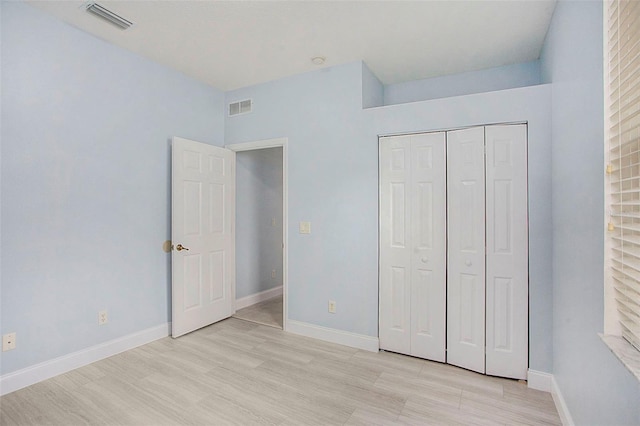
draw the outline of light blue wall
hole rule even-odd
[[[384,86],[384,105],[390,105],[449,97],[529,86],[540,84],[541,80],[539,60],[530,62],[522,63],[476,71],[389,85]]]
[[[289,318],[332,328],[373,336],[377,336],[377,141],[366,139],[362,113],[362,63],[356,62],[303,74],[227,93],[227,102],[249,98],[253,99],[254,112],[226,120],[225,137],[228,144],[288,136],[289,227],[288,296]],[[311,221],[312,234],[298,234],[299,221]],[[337,314],[328,314],[327,303],[329,299],[337,301]]]
[[[283,173],[282,148],[270,148],[251,151],[237,152],[236,157],[236,298],[240,298],[264,291],[282,285],[283,269],[282,245],[283,241]],[[271,278],[272,269],[276,269],[276,279]],[[275,225],[271,224],[275,218]]]
[[[162,252],[162,242],[170,237],[170,138],[175,135],[217,144],[223,144],[223,93],[84,33],[23,3],[2,2],[2,123],[1,138],[2,278],[1,333],[17,332],[17,350],[2,353],[1,372],[6,373],[170,321],[170,255]],[[109,311],[109,324],[97,326],[97,314],[103,308]]]
[[[384,86],[363,61],[362,64],[362,108],[368,108],[382,106],[384,105]]]
[[[603,73],[603,4],[598,1],[560,1],[557,5],[541,58],[544,81],[552,83],[552,122],[553,234],[554,364],[553,373],[576,424],[640,424],[640,387],[637,381],[608,350],[596,334],[603,332],[604,215],[604,174]]]
[[[551,372],[551,228],[550,141],[549,86],[539,86],[362,110],[362,64],[358,62],[299,75],[227,93],[227,102],[247,98],[254,99],[254,112],[226,121],[225,134],[227,144],[288,136],[289,158],[289,319],[371,336],[377,336],[378,311],[378,134],[423,131],[502,122],[529,121],[529,157],[531,289],[531,368]],[[298,235],[298,221],[312,221],[312,235]],[[326,312],[328,299],[337,301],[337,315]]]

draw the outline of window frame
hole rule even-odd
[[[616,142],[612,142],[612,130],[614,123],[612,119],[612,94],[616,92],[620,93],[620,85],[617,90],[611,88],[612,70],[616,70],[616,64],[612,65],[612,57],[610,49],[610,7],[615,4],[617,9],[621,3],[627,0],[608,0],[603,2],[603,53],[604,115],[603,119],[604,129],[605,170],[604,189],[605,200],[604,277],[604,335],[602,339],[613,352],[634,375],[640,382],[640,359],[638,355],[640,349],[622,336],[623,330],[621,323],[622,316],[618,310],[617,291],[615,287],[614,266],[618,264],[618,269],[624,269],[619,266],[624,263],[624,248],[622,256],[614,254],[614,249],[621,244],[614,242],[614,236],[620,231],[620,238],[624,238],[624,230],[617,231],[618,225],[616,221],[626,220],[619,217],[615,220],[614,201],[620,203],[625,196],[620,194],[621,183],[615,192],[613,186],[615,182],[620,182],[620,177],[614,180],[612,175],[616,174],[621,168],[616,166],[625,163],[621,160],[615,165],[612,153],[614,147],[618,147],[618,153],[623,152],[625,143],[620,142],[623,135],[622,131],[617,132],[618,138]],[[631,154],[625,154],[625,160],[632,156],[640,157],[640,125],[633,124],[631,132],[636,130],[638,135],[638,141],[628,144],[636,149]],[[634,179],[638,176],[638,183],[633,187],[633,191],[640,194],[640,189],[635,187],[640,185],[640,167],[633,167],[634,171],[632,175]],[[640,30],[632,35],[640,47]],[[620,47],[620,32],[618,29],[616,44],[618,50]],[[640,61],[640,52],[632,65],[637,68],[635,61]],[[640,295],[632,300],[640,305]],[[617,111],[621,112],[619,96]],[[640,215],[635,209],[630,215]],[[619,61],[620,57],[617,53],[615,60]],[[618,83],[620,74],[620,68],[618,68]],[[616,255],[623,261],[615,260]],[[619,127],[622,120],[617,120]],[[639,334],[635,331],[636,340]],[[619,21],[619,13],[615,21]],[[621,211],[624,207],[618,207]],[[639,320],[634,324],[640,324]],[[631,137],[632,141],[637,138]]]

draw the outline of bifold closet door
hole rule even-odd
[[[379,334],[380,348],[442,362],[445,362],[446,258],[446,177],[445,132],[380,138],[380,327]]]
[[[447,132],[447,215],[448,233],[447,286],[447,363],[484,373],[485,369],[485,192],[484,126]]]
[[[526,380],[528,364],[528,249],[527,198],[527,126],[523,125],[489,125],[485,128],[486,148],[486,198],[487,210],[486,233],[486,310],[486,374]]]
[[[521,379],[526,379],[528,362],[528,236],[527,213],[527,129],[524,125],[497,125],[447,132],[448,244],[447,345],[447,362],[472,370],[492,375]]]

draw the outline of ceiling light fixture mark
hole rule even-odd
[[[326,61],[326,57],[322,56],[317,56],[312,58],[311,57],[311,62],[315,65],[323,65],[325,62]]]

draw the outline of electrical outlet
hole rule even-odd
[[[2,344],[2,352],[12,350],[16,348],[16,334],[17,333],[14,332],[3,335]]]
[[[276,271],[274,268],[271,272],[271,278],[274,279],[276,278]]]
[[[336,313],[336,302],[332,300],[329,300],[328,305],[328,312],[331,313]]]
[[[108,315],[107,310],[101,310],[103,311],[99,311],[98,318],[98,323],[99,325],[103,325],[107,323],[108,321]]]
[[[6,351],[15,349],[16,347],[16,333],[14,332],[3,335],[3,338],[2,351]]]

